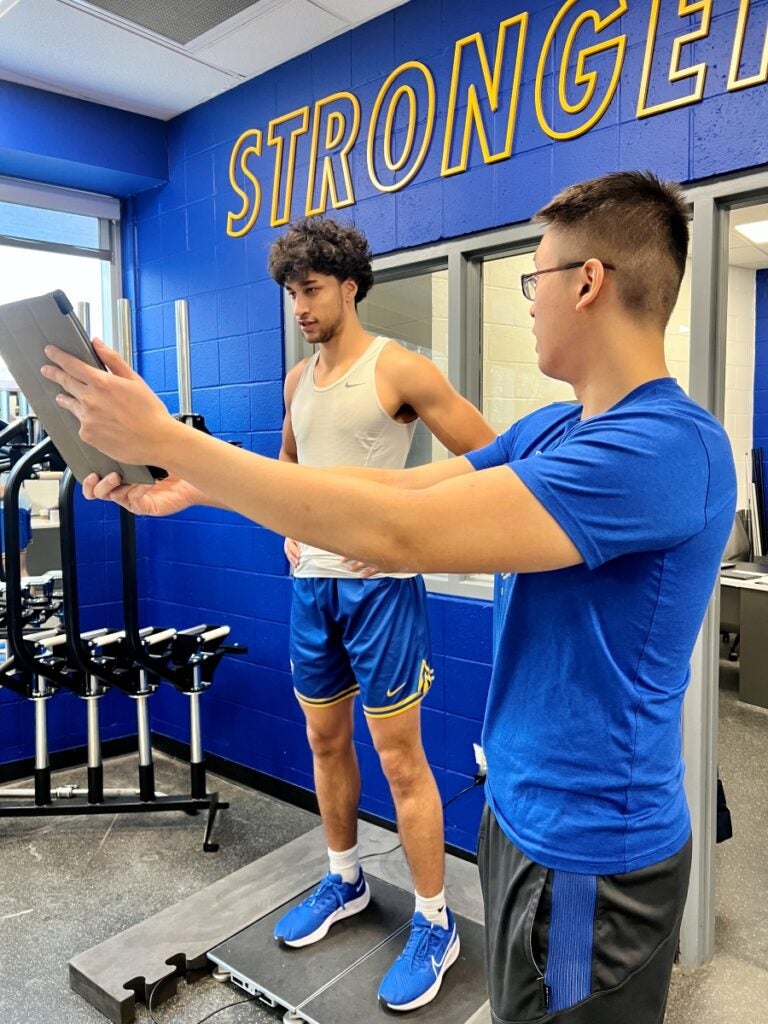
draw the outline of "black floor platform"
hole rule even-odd
[[[237,986],[275,1006],[281,1006],[309,1024],[340,1024],[390,1016],[377,1002],[377,990],[382,978],[404,946],[413,910],[413,893],[368,875],[372,898],[368,908],[359,914],[335,924],[321,942],[298,950],[278,946],[273,937],[273,927],[284,911],[312,890],[308,890],[210,951],[208,957],[229,973]],[[462,952],[446,974],[438,997],[426,1007],[396,1016],[424,1024],[466,1024],[486,1000],[482,927],[476,923],[456,915]]]

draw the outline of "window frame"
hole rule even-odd
[[[116,197],[0,176],[0,202],[16,204],[59,212],[91,217],[99,220],[99,247],[95,249],[68,244],[0,235],[0,245],[98,259],[108,264],[109,286],[109,302],[105,302],[103,311],[106,343],[111,343],[118,335],[117,299],[122,296],[122,272],[120,227],[121,217],[121,202]]]

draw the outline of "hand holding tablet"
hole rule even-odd
[[[77,377],[95,370],[106,374],[105,360],[116,360],[133,376],[132,371],[110,350],[102,346],[103,360],[85,334],[64,292],[54,292],[0,306],[0,354],[42,425],[79,482],[93,473],[102,478],[116,472],[126,484],[152,484],[156,474],[147,466],[108,456],[81,438],[81,425],[71,400],[62,396],[62,389],[55,373],[41,373],[41,368],[50,360],[45,349],[51,346],[86,365],[77,369]]]

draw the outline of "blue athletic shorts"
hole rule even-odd
[[[420,702],[433,682],[426,592],[422,577],[404,578],[351,579],[347,578],[294,578],[290,638],[290,654],[295,692],[300,702],[308,706],[326,706],[349,698],[360,692],[364,711],[367,717],[388,717],[402,712]]]
[[[25,550],[30,545],[32,533],[31,528],[31,513],[29,509],[19,508],[19,550]],[[4,512],[2,507],[0,507],[0,551],[4,551],[5,545],[4,520]]]

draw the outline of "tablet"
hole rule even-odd
[[[54,345],[93,366],[108,372],[97,356],[66,295],[58,290],[48,294],[0,305],[0,354],[38,419],[78,481],[82,482],[89,473],[97,473],[101,478],[116,471],[126,483],[152,484],[155,478],[148,467],[116,462],[79,438],[79,422],[73,414],[59,406],[55,399],[61,390],[57,384],[44,378],[39,371],[49,361],[44,351],[45,346]]]

